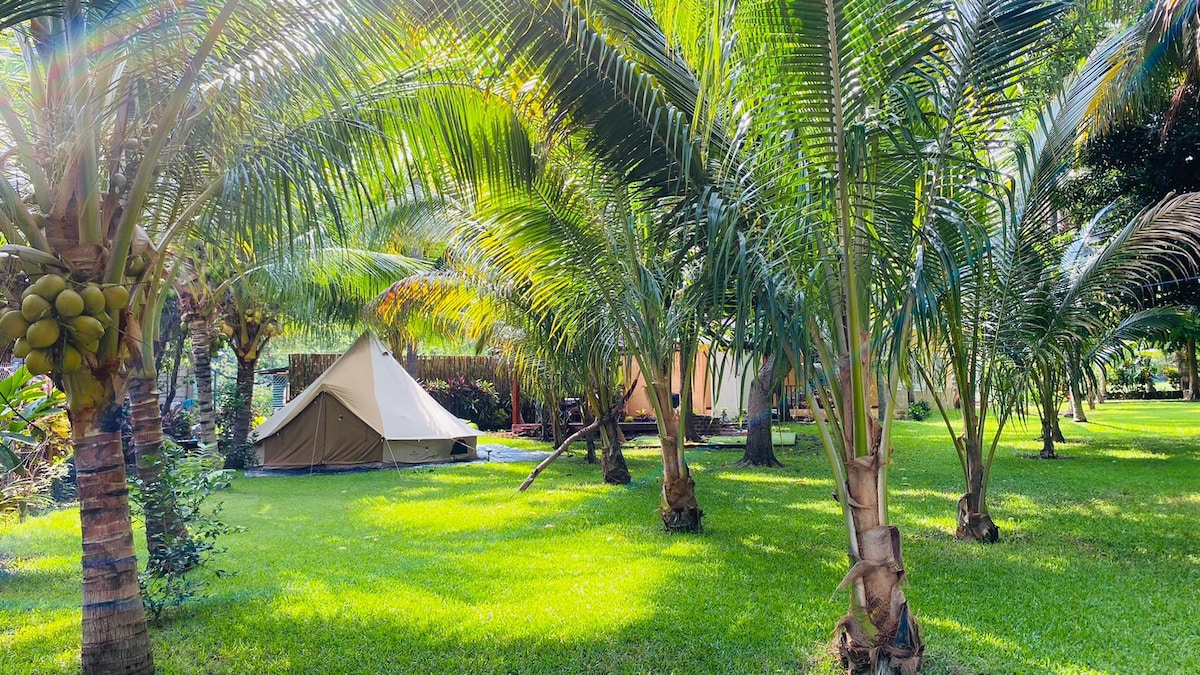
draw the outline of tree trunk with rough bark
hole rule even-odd
[[[168,378],[166,396],[160,408],[161,414],[167,414],[170,410],[176,396],[176,392],[178,388],[178,377],[181,366],[184,343],[187,336],[185,331],[179,330],[176,334],[173,344],[173,362],[171,368],[171,372]]]
[[[241,450],[248,441],[253,411],[254,382],[257,359],[247,359],[239,358],[238,363],[236,383],[236,398],[238,407],[235,413],[232,432],[232,447],[229,452],[233,460],[227,468],[240,469],[245,468],[241,459]]]
[[[601,420],[598,430],[601,444],[600,460],[604,482],[611,484],[627,484],[632,480],[621,447],[621,437],[618,424],[624,413],[624,408],[628,398],[623,396],[619,402],[614,403],[611,384],[606,382],[596,388],[590,398],[595,411],[610,411]],[[628,393],[634,392],[631,387]]]
[[[837,646],[844,663],[850,673],[915,673],[919,670],[924,648],[917,623],[909,609],[903,590],[906,575],[901,548],[901,538],[898,528],[881,521],[879,500],[880,484],[884,479],[878,450],[847,462],[847,493],[851,502],[848,507],[853,525],[853,537],[850,555],[851,567],[840,587],[853,586],[851,609],[837,624]]]
[[[661,378],[648,387],[648,393],[656,399],[659,433],[664,472],[660,511],[666,530],[670,532],[699,532],[702,528],[701,521],[703,513],[698,504],[695,493],[695,484],[682,453],[683,444],[680,436],[680,424],[686,424],[686,418],[683,413],[685,404],[682,398],[678,413],[672,406],[671,390],[668,378]]]
[[[1188,339],[1185,350],[1186,358],[1187,377],[1189,384],[1187,400],[1192,401],[1200,400],[1200,375],[1198,375],[1196,339]]]
[[[86,368],[63,379],[68,396],[74,446],[82,537],[82,670],[85,675],[117,673],[153,673],[154,667],[138,576],[121,434],[121,384],[112,374],[97,380]]]
[[[148,567],[153,567],[160,563],[167,547],[174,541],[189,536],[187,528],[177,509],[173,492],[161,482],[165,462],[162,451],[165,440],[159,403],[159,393],[155,386],[156,377],[151,373],[143,372],[134,377],[130,384],[129,393],[133,431],[133,442],[136,460],[138,478],[142,481],[144,520],[148,554]]]
[[[1043,373],[1043,380],[1040,386],[1040,407],[1043,447],[1039,456],[1044,459],[1053,459],[1057,457],[1054,444],[1061,439],[1061,432],[1057,427],[1057,407],[1054,401],[1054,386],[1049,376]]]
[[[985,488],[986,468],[983,455],[982,444],[979,440],[961,436],[955,440],[965,461],[967,485],[967,492],[959,499],[956,522],[956,537],[960,539],[985,543],[993,543],[999,540],[999,529],[992,519],[985,501]]]
[[[837,486],[835,494],[842,504],[848,530],[850,568],[838,589],[850,588],[850,611],[838,622],[835,632],[835,648],[848,672],[877,675],[917,673],[922,663],[924,647],[915,618],[910,611],[903,589],[906,579],[899,529],[888,523],[887,494],[887,471],[890,442],[885,440],[883,426],[869,413],[872,396],[866,386],[861,403],[853,400],[853,366],[846,364],[839,373],[840,388],[846,398],[844,408],[851,413],[843,418],[842,437],[825,437],[823,441],[844,463],[844,485]],[[860,405],[868,412],[863,418],[866,428],[860,431],[855,429],[854,409]],[[856,441],[866,436],[865,455],[858,450]],[[814,414],[821,415],[819,401],[813,401]],[[867,381],[868,372],[862,372],[863,382]]]
[[[602,447],[601,456],[602,474],[605,483],[623,485],[631,483],[631,476],[625,459],[623,455],[619,431],[618,422],[614,419],[601,424],[600,431]]]
[[[736,465],[746,467],[758,466],[765,467],[782,467],[773,452],[772,416],[773,398],[772,384],[775,376],[775,358],[772,354],[766,358],[756,375],[750,386],[747,399],[747,434],[744,455]]]
[[[217,442],[213,385],[213,374],[211,362],[212,337],[212,329],[208,319],[196,312],[188,316],[189,333],[192,341],[192,361],[197,391],[197,419],[200,429],[200,441],[206,448],[215,449]]]
[[[1073,420],[1078,423],[1088,423],[1087,415],[1083,404],[1084,398],[1077,384],[1072,382],[1070,389],[1070,404]]]

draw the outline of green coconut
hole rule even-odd
[[[83,299],[80,294],[70,289],[66,289],[59,293],[55,300],[55,308],[59,316],[65,318],[72,318],[81,315],[86,307]]]
[[[24,317],[21,311],[13,310],[10,309],[5,311],[0,317],[0,334],[9,340],[15,340],[24,336],[29,327],[29,323]]]
[[[45,274],[36,281],[31,287],[36,294],[50,301],[54,300],[60,292],[66,289],[66,282],[62,277],[56,274]]]
[[[123,309],[129,305],[130,299],[130,295],[128,289],[123,286],[117,285],[113,285],[103,289],[107,309]]]
[[[51,311],[51,303],[39,294],[29,294],[22,302],[21,313],[26,321],[33,322],[43,319],[49,316]]]
[[[67,345],[63,347],[62,358],[62,372],[67,373],[74,372],[80,368],[82,364],[82,353],[74,347]]]
[[[51,352],[47,349],[32,349],[25,358],[25,366],[32,375],[43,375],[51,372],[53,365],[51,358]]]
[[[90,316],[83,315],[69,319],[66,323],[74,334],[75,342],[81,345],[89,342],[98,341],[102,336],[104,332],[104,326],[96,319]]]
[[[33,349],[40,349],[50,347],[58,341],[61,333],[57,320],[47,318],[33,323],[29,328],[26,334],[26,339]]]
[[[125,271],[128,276],[136,277],[142,274],[146,270],[147,262],[145,256],[137,256],[129,259]]]
[[[96,354],[99,350],[100,345],[99,340],[91,340],[93,341],[81,342],[75,341],[74,343],[81,352],[91,354]]]
[[[26,339],[24,337],[17,339],[13,345],[12,351],[12,355],[17,358],[24,358],[29,354],[32,349]]]
[[[106,307],[105,295],[100,287],[93,283],[89,283],[80,290],[79,294],[83,301],[86,313],[93,315],[98,314],[104,311]]]

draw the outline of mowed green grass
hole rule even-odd
[[[523,495],[514,490],[531,465],[478,465],[312,477],[238,479],[223,496],[226,520],[246,530],[225,540],[229,550],[218,563],[234,575],[212,581],[208,594],[152,630],[160,671],[169,673],[536,672],[791,672],[830,669],[826,645],[846,600],[833,590],[847,569],[844,536],[825,460],[812,442],[812,428],[800,428],[800,445],[780,452],[785,470],[734,469],[739,453],[696,451],[691,456],[707,528],[701,536],[665,535],[656,515],[658,474],[654,450],[631,450],[632,487],[605,486],[581,455],[557,462]],[[998,452],[991,495],[1003,542],[987,547],[953,540],[953,509],[961,490],[961,473],[941,421],[898,422],[892,492],[893,518],[902,531],[911,584],[907,594],[923,628],[931,672],[975,673],[1200,672],[1200,549],[1195,532],[1200,519],[1200,406],[1178,403],[1105,403],[1086,426],[1064,420],[1064,460],[1049,462],[1021,458],[1037,449],[1035,427],[1012,429]],[[0,526],[0,673],[77,671],[79,642],[78,515],[72,508]]]

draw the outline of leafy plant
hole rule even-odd
[[[243,527],[227,525],[218,518],[223,506],[221,502],[211,501],[216,492],[229,487],[233,472],[221,468],[222,459],[219,455],[204,453],[190,455],[174,442],[166,441],[161,456],[161,474],[157,484],[152,487],[140,478],[134,478],[132,494],[136,514],[142,517],[179,518],[163,535],[163,546],[149,557],[146,568],[139,576],[145,607],[154,619],[158,620],[200,593],[205,585],[194,572],[210,562],[211,557],[225,550],[217,546],[217,539],[224,535],[242,531]],[[165,502],[145,498],[151,489],[171,492],[174,507],[171,514],[150,512]],[[213,572],[219,578],[227,572],[218,569]]]
[[[928,418],[932,411],[931,405],[924,401],[916,401],[909,404],[908,411],[908,417],[915,421],[922,421]]]
[[[62,407],[65,397],[44,378],[32,376],[23,366],[0,381],[0,472],[0,514],[15,512],[24,515],[30,507],[50,504],[53,500],[50,489],[53,482],[67,472],[66,460],[72,450],[68,440],[70,427]]]
[[[445,380],[437,379],[425,380],[421,382],[422,387],[440,404],[456,416],[474,421],[483,429],[490,430],[506,427],[510,418],[510,409],[502,404],[498,391],[492,382],[481,379],[469,379],[459,374]]]
[[[236,418],[243,406],[252,405],[252,401],[238,390],[236,382],[231,382],[222,387],[217,408],[216,421],[218,433],[218,446],[225,459],[225,468],[241,468],[254,465],[256,460],[250,442],[235,443],[234,435]]]

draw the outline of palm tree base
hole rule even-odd
[[[744,468],[753,467],[782,468],[785,466],[772,455],[764,458],[760,457],[749,457],[745,456],[733,465],[736,467]]]
[[[846,615],[839,622],[834,647],[847,673],[853,675],[914,675],[920,671],[923,659],[924,645],[920,638],[916,622],[905,603],[901,608],[898,620],[893,629],[887,633],[878,633],[874,639],[868,636],[858,619],[852,615]]]
[[[688,509],[673,509],[663,510],[661,514],[665,529],[669,532],[680,532],[697,533],[702,531],[701,519],[704,512],[697,508]]]
[[[961,540],[985,543],[996,543],[999,539],[999,529],[987,512],[980,512],[972,510],[968,505],[972,502],[971,495],[965,495],[960,499],[958,508],[956,538]]]
[[[660,512],[665,529],[669,532],[700,532],[702,528],[701,521],[704,512],[699,508],[695,495],[695,484],[690,476],[685,475],[680,477],[668,477],[664,482],[662,494],[662,505]]]
[[[619,444],[614,444],[606,449],[601,453],[601,460],[604,482],[608,484],[625,485],[631,483],[631,475]]]

